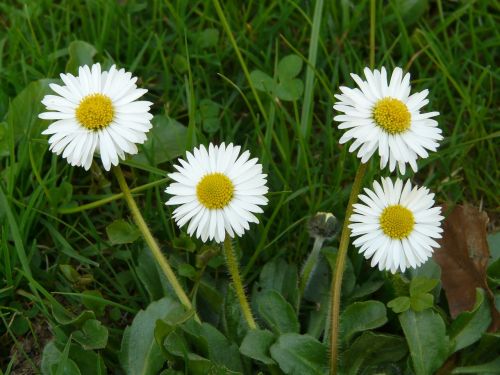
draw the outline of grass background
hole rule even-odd
[[[35,119],[41,107],[27,96],[13,108],[14,100],[31,81],[56,77],[67,68],[70,42],[84,40],[96,48],[94,60],[108,65],[113,62],[139,77],[139,85],[150,90],[145,99],[154,102],[153,113],[173,119],[187,127],[189,137],[179,150],[200,143],[230,141],[243,145],[261,159],[269,175],[270,203],[258,224],[239,243],[245,277],[250,284],[258,275],[263,262],[279,255],[300,266],[312,245],[305,226],[307,217],[318,211],[332,211],[341,221],[358,160],[337,142],[340,134],[332,120],[334,96],[340,84],[352,85],[351,72],[359,73],[368,65],[369,3],[365,1],[325,1],[321,12],[315,12],[315,1],[225,2],[222,11],[234,38],[234,45],[212,1],[37,1],[8,1],[0,3],[0,231],[0,357],[0,366],[37,366],[37,357],[48,334],[47,323],[53,321],[51,306],[60,304],[70,311],[79,310],[84,289],[98,290],[113,309],[116,335],[151,297],[141,284],[135,268],[141,244],[116,246],[108,238],[105,227],[118,217],[129,218],[126,205],[120,200],[76,214],[61,215],[60,206],[70,202],[87,203],[118,193],[117,183],[95,163],[90,173],[71,167],[48,151],[46,141],[38,132],[49,124]],[[438,202],[451,204],[468,202],[489,212],[492,229],[497,227],[499,209],[498,124],[498,3],[487,1],[404,1],[377,2],[376,67],[402,67],[412,74],[413,90],[430,89],[428,111],[439,110],[438,120],[445,137],[438,152],[419,162],[420,171],[411,179],[436,191]],[[256,89],[245,73],[260,70],[273,77],[282,58],[295,52],[305,61],[298,78],[304,81],[306,89],[297,101],[284,101]],[[194,262],[173,240],[179,234],[163,204],[166,181],[144,190],[138,198],[143,213],[163,247],[172,251],[181,265]],[[131,186],[139,186],[162,179],[171,167],[168,162],[135,169],[124,167]],[[203,120],[203,106],[207,98],[216,110],[216,126],[208,127]],[[365,185],[382,174],[374,160],[365,179]],[[78,273],[72,283],[68,278],[73,270]],[[119,342],[110,341],[110,347],[119,349]],[[312,28],[319,32],[311,37]]]

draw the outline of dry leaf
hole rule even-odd
[[[447,216],[443,225],[444,231],[440,249],[435,252],[433,257],[442,269],[441,279],[448,301],[450,313],[453,318],[463,311],[470,311],[476,302],[476,287],[483,288],[487,293],[490,304],[492,316],[492,325],[489,330],[496,330],[500,324],[500,316],[495,307],[493,294],[487,285],[486,274],[489,256],[486,227],[489,220],[487,214],[469,205],[455,207]]]

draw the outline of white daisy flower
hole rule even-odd
[[[125,153],[134,154],[138,152],[136,143],[142,144],[146,139],[146,134],[152,126],[150,121],[153,116],[148,112],[152,103],[148,101],[136,101],[148,91],[136,87],[137,78],[123,69],[117,70],[114,65],[107,71],[101,72],[101,64],[94,64],[91,69],[87,66],[80,67],[78,77],[68,74],[60,74],[64,85],[50,84],[51,89],[59,95],[46,95],[42,101],[48,111],[38,115],[41,119],[56,120],[42,134],[53,135],[49,138],[50,150],[66,159],[72,166],[81,166],[88,170],[92,163],[94,152],[99,152],[104,168],[109,171],[112,165],[117,165],[120,159],[125,159]]]
[[[189,222],[187,229],[188,234],[193,235],[196,231],[196,237],[205,242],[209,239],[220,243],[225,240],[226,232],[231,238],[235,235],[242,236],[245,230],[249,229],[249,222],[259,223],[254,213],[263,213],[261,206],[268,204],[268,199],[264,196],[268,191],[266,174],[262,174],[262,165],[257,163],[257,158],[249,160],[250,154],[247,150],[240,155],[240,146],[234,146],[230,144],[226,147],[223,142],[220,146],[209,145],[208,150],[202,145],[191,153],[186,153],[187,161],[179,159],[180,165],[173,165],[178,172],[167,175],[175,181],[167,187],[166,193],[173,195],[165,205],[181,205],[174,210],[173,216],[179,227]]]
[[[389,83],[386,70],[383,66],[381,71],[364,68],[365,81],[355,74],[350,74],[360,88],[339,87],[342,93],[334,96],[340,101],[335,103],[334,109],[344,114],[333,117],[335,121],[341,122],[338,129],[348,129],[338,141],[342,144],[354,138],[354,141],[348,151],[353,152],[359,148],[357,155],[365,164],[377,150],[380,157],[380,169],[384,168],[388,163],[391,173],[395,168],[397,163],[400,171],[404,175],[406,168],[406,162],[410,164],[413,170],[417,171],[416,157],[428,158],[428,150],[436,151],[439,141],[443,139],[437,123],[432,117],[439,116],[439,112],[420,113],[421,108],[428,103],[428,90],[421,91],[410,95],[410,74],[403,75],[402,69],[398,67],[393,72]]]
[[[395,273],[399,267],[403,273],[406,268],[415,268],[424,263],[432,254],[434,248],[441,247],[434,239],[440,238],[443,231],[441,227],[442,216],[440,207],[435,207],[434,194],[424,187],[412,187],[408,180],[403,188],[403,181],[399,179],[393,184],[390,178],[383,178],[380,184],[374,181],[373,190],[365,188],[364,191],[366,195],[360,194],[359,198],[366,204],[354,204],[354,213],[350,216],[351,237],[358,237],[353,243],[367,259],[372,258],[371,263],[372,267],[378,264],[378,268],[388,270]]]

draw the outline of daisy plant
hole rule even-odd
[[[389,77],[386,68],[375,69],[375,30],[376,0],[370,0],[370,68],[364,68],[365,80],[355,74],[351,74],[358,88],[340,87],[341,94],[334,95],[338,99],[333,108],[340,113],[333,118],[340,123],[338,128],[345,131],[338,143],[343,144],[353,139],[348,151],[356,152],[361,161],[355,177],[347,206],[331,288],[330,320],[330,374],[337,374],[340,303],[341,287],[350,235],[358,237],[354,243],[366,257],[372,259],[372,265],[395,272],[399,269],[403,271],[409,267],[416,267],[427,259],[437,245],[434,239],[440,237],[440,208],[434,208],[433,195],[425,188],[412,188],[409,182],[404,186],[400,179],[393,184],[390,179],[382,179],[382,185],[374,183],[373,190],[365,189],[366,194],[359,197],[366,205],[356,203],[369,159],[377,152],[380,158],[380,169],[388,167],[392,173],[397,167],[401,173],[405,174],[407,163],[416,172],[418,168],[417,160],[428,156],[429,151],[436,151],[439,141],[443,138],[434,118],[439,112],[420,112],[428,102],[428,90],[411,94],[410,75],[397,66]]]
[[[249,224],[260,222],[254,214],[263,212],[261,206],[267,205],[268,199],[264,196],[268,191],[267,184],[267,175],[262,173],[262,167],[257,158],[250,159],[249,151],[240,152],[241,148],[232,144],[215,146],[211,142],[208,149],[202,145],[190,152],[186,152],[186,160],[178,159],[179,164],[173,166],[177,171],[168,175],[174,182],[167,187],[165,193],[172,195],[165,205],[179,205],[173,212],[173,216],[178,226],[182,227],[187,224],[187,233],[200,239],[204,242],[212,240],[218,243],[223,243],[225,257],[242,310],[249,327],[253,329],[257,327],[245,295],[238,264],[231,242],[231,238],[242,236],[249,228]]]
[[[335,95],[339,101],[334,105],[334,109],[344,114],[335,116],[334,120],[340,122],[339,129],[348,129],[338,141],[342,144],[354,139],[348,151],[353,152],[358,150],[357,155],[365,164],[377,150],[380,157],[380,169],[384,168],[388,165],[391,172],[395,170],[397,163],[400,173],[405,174],[407,162],[416,173],[418,168],[416,161],[418,157],[428,158],[428,151],[437,151],[438,141],[442,140],[441,129],[437,127],[437,121],[431,118],[440,114],[436,111],[425,113],[419,112],[428,102],[428,89],[410,95],[410,72],[403,75],[403,71],[400,67],[395,68],[389,82],[385,66],[381,70],[365,68],[364,72],[366,80],[362,80],[357,74],[350,74],[359,88],[340,87],[342,94]]]
[[[402,273],[408,268],[415,268],[421,265],[432,255],[434,249],[441,246],[434,240],[440,238],[443,231],[441,227],[441,207],[435,206],[434,194],[424,187],[412,187],[409,180],[403,185],[403,181],[397,178],[394,184],[390,178],[383,178],[380,183],[374,181],[372,190],[364,188],[365,194],[361,194],[357,197],[365,204],[354,204],[354,214],[349,217],[351,233],[351,237],[358,237],[352,242],[367,259],[371,259],[371,267],[378,265],[379,270],[387,270],[394,273],[399,269]]]
[[[117,166],[120,159],[125,159],[125,154],[136,154],[138,150],[136,144],[142,144],[146,139],[146,133],[152,128],[151,121],[153,116],[149,112],[152,102],[136,100],[146,93],[146,89],[137,88],[136,84],[137,78],[123,69],[118,70],[114,65],[107,71],[101,71],[101,66],[97,63],[90,68],[86,65],[79,68],[79,73],[76,77],[71,74],[60,74],[64,85],[50,84],[50,88],[58,95],[46,95],[42,101],[48,111],[39,115],[40,119],[55,120],[42,134],[49,135],[50,150],[66,159],[73,166],[80,166],[88,170],[92,163],[94,154],[98,152],[105,170],[109,171],[112,165]]]
[[[119,165],[119,161],[125,159],[125,154],[136,154],[138,150],[136,144],[142,144],[147,139],[146,134],[151,128],[152,114],[149,112],[152,102],[137,100],[148,91],[136,86],[137,77],[122,69],[118,70],[114,65],[107,71],[102,71],[99,62],[90,68],[86,65],[79,67],[78,75],[66,74],[59,75],[65,85],[50,84],[50,88],[58,95],[46,95],[42,101],[48,111],[38,115],[42,119],[55,121],[41,134],[49,135],[50,150],[66,159],[70,165],[83,167],[86,171],[90,169],[95,153],[99,155],[105,170],[109,171],[113,165],[113,170],[132,215],[146,242],[182,304],[189,310],[193,309],[191,302],[183,290],[167,260],[164,256],[149,229],[132,195]]]

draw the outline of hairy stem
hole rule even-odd
[[[331,287],[330,309],[331,315],[330,327],[331,331],[330,336],[330,374],[334,375],[337,374],[339,331],[340,305],[341,290],[342,282],[350,236],[349,219],[353,210],[353,204],[355,203],[361,187],[362,180],[366,170],[367,164],[360,164],[352,188],[347,208],[340,241]]]
[[[318,259],[319,253],[321,249],[324,242],[324,238],[320,236],[316,236],[314,241],[313,248],[308,257],[304,265],[301,273],[300,286],[300,296],[302,296],[309,281],[311,272],[316,264]]]
[[[147,244],[156,260],[183,306],[189,310],[194,310],[191,302],[182,288],[166,258],[161,251],[142,215],[133,197],[119,165],[112,168],[123,194],[123,196],[129,207],[135,222],[142,234]],[[195,319],[199,322],[199,319],[195,313]]]
[[[239,271],[238,263],[234,252],[230,237],[227,234],[224,241],[224,252],[228,269],[231,276],[236,293],[245,319],[250,329],[256,329],[257,327],[247,300]]]

